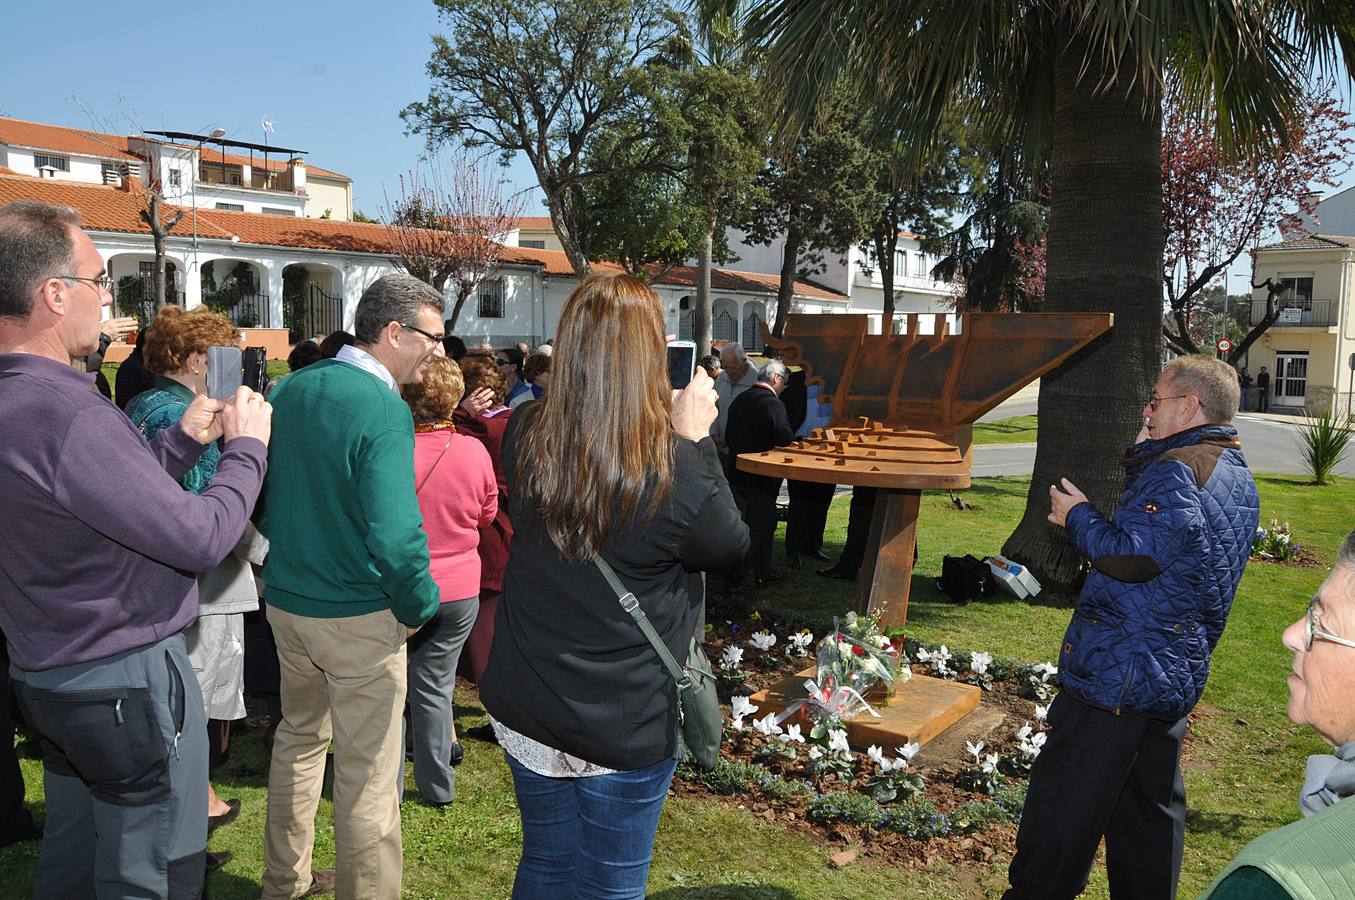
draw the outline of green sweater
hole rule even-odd
[[[268,604],[297,615],[321,618],[353,617],[389,608],[406,626],[418,626],[432,616],[439,604],[439,590],[429,574],[429,552],[414,487],[412,414],[400,397],[375,376],[345,362],[325,359],[285,378],[270,398],[274,407],[268,476],[264,488],[260,528],[270,540],[270,554],[263,573]]]
[[[1350,851],[1355,845],[1355,797],[1339,802],[1317,814],[1261,835],[1247,845],[1201,897],[1201,899],[1292,897],[1298,900],[1347,900],[1355,895],[1355,855]]]

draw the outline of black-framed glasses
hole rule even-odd
[[[72,280],[86,282],[93,284],[98,288],[111,293],[114,283],[112,277],[106,274],[96,277],[86,277],[62,274],[51,276],[63,280]]]
[[[1310,650],[1315,639],[1323,640],[1349,647],[1355,648],[1355,641],[1339,637],[1319,629],[1315,609],[1319,599],[1314,595],[1308,606],[1306,621],[1305,644],[1305,652]]]
[[[1181,395],[1176,395],[1165,397],[1152,396],[1148,402],[1149,409],[1155,411],[1160,403],[1172,399],[1179,399],[1192,395],[1189,393]]]
[[[403,328],[416,332],[426,338],[431,342],[435,344],[442,342],[444,335],[439,334],[435,335],[416,326],[404,323],[398,323]]]

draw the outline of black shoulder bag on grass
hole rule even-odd
[[[686,665],[680,667],[652,625],[633,594],[626,590],[608,563],[599,555],[593,559],[625,610],[634,620],[650,643],[677,686],[677,759],[689,757],[704,769],[711,769],[718,757],[723,725],[716,689],[716,681],[698,636],[693,634],[690,641]]]

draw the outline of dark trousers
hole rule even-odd
[[[756,481],[740,478],[733,486],[749,530],[750,549],[743,575],[750,570],[755,578],[766,578],[772,573],[772,552],[777,521],[776,502],[779,492],[781,479],[758,477]]]
[[[9,676],[9,662],[5,638],[0,633],[0,847],[32,837],[33,819],[24,804],[25,786],[15,750],[16,717],[16,704]]]
[[[1269,385],[1258,387],[1258,411],[1267,412],[1269,408]]]
[[[1073,898],[1084,889],[1102,834],[1107,844],[1106,860],[1111,896],[1118,898],[1174,898],[1183,852],[1186,800],[1178,759],[1188,719],[1169,721],[1128,714],[1117,715],[1090,705],[1063,690],[1054,700],[1047,717],[1052,730],[1033,768],[1009,874],[1011,886],[1003,900]]]
[[[834,567],[840,571],[854,577],[864,560],[869,537],[871,523],[879,490],[878,488],[857,486],[853,488],[849,510],[849,520],[846,540],[841,556]]]
[[[789,480],[787,484],[789,497],[789,506],[785,542],[787,557],[793,558],[801,554],[813,554],[821,549],[826,519],[833,496],[835,485],[793,480]]]

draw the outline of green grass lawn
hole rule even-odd
[[[1180,896],[1195,896],[1249,838],[1297,817],[1296,797],[1306,756],[1324,748],[1312,732],[1293,725],[1284,715],[1289,654],[1280,643],[1281,630],[1301,613],[1326,571],[1250,564],[1244,577],[1230,623],[1214,657],[1211,679],[1188,740],[1186,775],[1190,811]],[[867,857],[840,871],[829,867],[828,856],[839,847],[761,820],[750,810],[691,800],[673,800],[664,809],[650,882],[651,896],[667,898],[897,898],[998,896],[1005,883],[1005,858],[985,867],[952,868],[940,863],[913,873]],[[961,512],[946,504],[946,494],[924,494],[920,528],[920,558],[911,593],[908,628],[920,639],[1036,661],[1055,658],[1070,611],[1060,604],[1033,605],[1009,599],[959,606],[945,601],[932,584],[943,554],[996,552],[1023,510],[1028,479],[982,479],[962,495],[977,508]],[[497,748],[467,738],[456,803],[442,811],[423,806],[409,776],[404,811],[405,897],[504,897],[508,895],[521,839],[509,774]],[[258,897],[268,767],[259,730],[236,735],[229,763],[213,777],[223,796],[243,799],[242,817],[213,836],[211,847],[232,852],[236,859],[208,881],[213,898]],[[1272,516],[1290,520],[1297,538],[1329,563],[1340,539],[1350,530],[1355,483],[1344,479],[1332,487],[1308,487],[1300,477],[1260,477],[1263,521]],[[808,568],[755,602],[765,621],[787,616],[820,622],[855,605],[853,585],[816,578]],[[28,897],[36,845],[0,850],[0,897]],[[331,810],[326,796],[318,822],[316,864],[333,864]],[[827,530],[828,550],[835,553],[845,536],[847,499],[835,501]],[[41,764],[23,759],[30,803],[42,814]],[[479,704],[458,694],[460,729],[486,721]],[[1087,897],[1107,897],[1104,870],[1097,865]],[[750,609],[712,605],[711,618],[742,618]]]
[[[1037,415],[1028,415],[987,422],[975,423],[973,433],[975,444],[1034,443],[1037,438]]]

